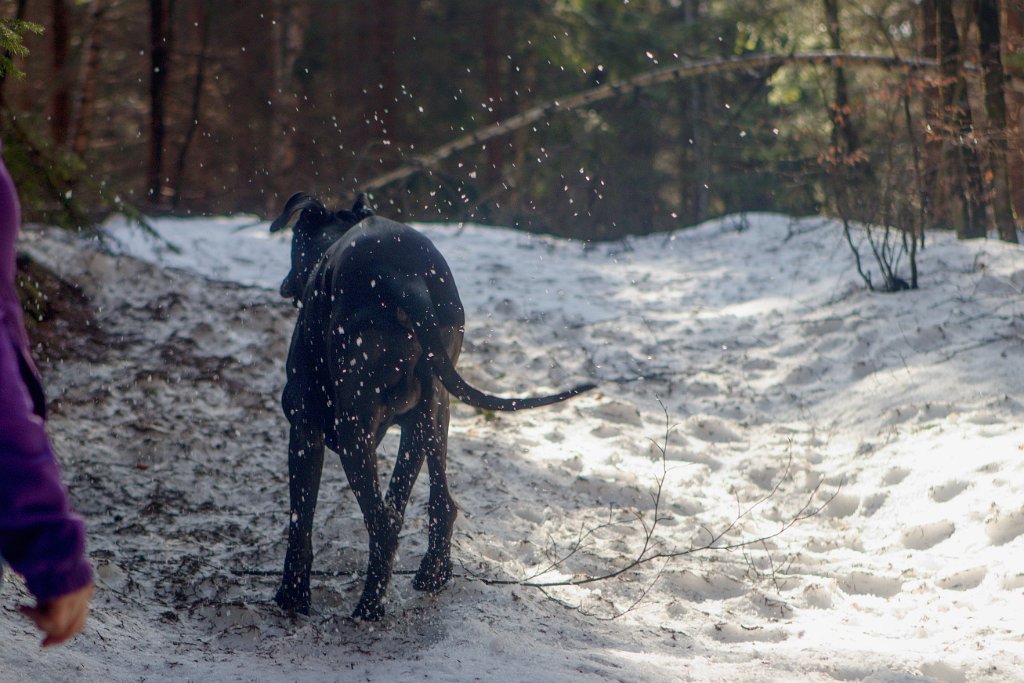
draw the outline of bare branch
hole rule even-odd
[[[785,520],[774,531],[756,537],[725,541],[741,522],[749,517],[762,505],[779,494],[783,484],[792,478],[793,456],[790,448],[786,466],[769,491],[755,501],[746,505],[739,501],[736,516],[721,530],[713,531],[706,526],[701,526],[708,536],[708,541],[683,548],[665,549],[657,533],[659,523],[666,518],[661,514],[667,470],[668,441],[676,426],[670,424],[667,409],[662,405],[665,411],[666,425],[664,436],[653,444],[661,454],[662,472],[655,477],[655,486],[651,493],[653,509],[649,520],[647,515],[638,511],[633,513],[642,531],[641,547],[631,558],[613,569],[603,573],[549,581],[542,581],[537,578],[561,567],[582,549],[584,542],[597,531],[612,526],[612,512],[610,508],[608,521],[590,529],[580,531],[569,550],[540,570],[523,579],[494,579],[475,573],[463,565],[465,576],[489,585],[519,586],[533,588],[564,607],[598,618],[616,618],[634,610],[641,604],[673,560],[703,552],[744,550],[759,546],[768,551],[767,542],[778,537],[800,522],[816,515],[838,495],[841,485],[820,504],[814,504],[824,482],[824,477],[813,487],[799,509]],[[574,605],[552,595],[551,589],[577,587],[616,579],[657,561],[662,562],[653,579],[640,589],[639,595],[624,610],[616,610],[613,617],[600,616],[584,611],[581,604]],[[774,562],[769,555],[772,581],[777,585]]]
[[[646,87],[701,76],[741,70],[774,70],[786,65],[825,65],[870,66],[911,71],[940,69],[938,60],[880,55],[856,52],[826,50],[794,53],[783,55],[764,54],[712,59],[680,64],[637,74],[627,79],[603,85],[548,102],[474,131],[451,141],[426,154],[415,157],[398,168],[372,179],[361,187],[364,191],[371,192],[420,172],[434,168],[442,161],[457,153],[483,144],[492,139],[516,131],[557,113],[567,112],[611,98],[627,95]]]

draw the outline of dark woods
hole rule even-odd
[[[1024,215],[1024,162],[1021,140],[1024,3],[1020,0],[787,0],[722,2],[663,0],[495,3],[465,0],[86,0],[20,0],[0,5],[0,18],[33,21],[45,30],[22,35],[28,56],[9,55],[25,77],[6,76],[0,84],[1,133],[32,218],[81,226],[126,203],[147,212],[272,214],[297,186],[346,202],[369,182],[461,136],[573,94],[678,63],[825,49],[934,60],[934,68],[912,70],[836,62],[735,69],[640,88],[545,118],[459,152],[373,192],[380,212],[400,220],[474,220],[591,239],[672,229],[731,212],[770,210],[798,214],[824,212],[876,225],[881,251],[916,249],[927,228],[953,228],[966,238],[990,233],[1015,240],[1018,216]]]

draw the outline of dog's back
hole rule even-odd
[[[381,309],[396,308],[407,309],[417,304],[412,298],[417,289],[426,288],[430,311],[405,311],[416,314],[419,323],[425,323],[424,317],[436,318],[436,325],[462,328],[465,322],[464,311],[454,279],[444,258],[428,238],[409,226],[372,215],[353,226],[326,251],[311,285],[315,292],[329,292],[334,298],[332,303],[347,311],[369,308]]]
[[[348,340],[339,338],[335,331],[341,329],[365,343],[364,330],[374,327],[393,333],[400,327],[414,334],[419,348],[426,351],[421,357],[447,390],[467,404],[486,410],[513,411],[538,407],[562,401],[590,389],[594,385],[584,385],[553,395],[524,398],[504,398],[491,395],[472,387],[460,376],[455,367],[465,325],[464,311],[450,268],[441,254],[427,237],[409,226],[379,216],[368,216],[346,230],[327,247],[309,277],[302,295],[302,310],[297,328],[309,340],[319,339],[321,350],[310,349],[310,353],[320,353]]]

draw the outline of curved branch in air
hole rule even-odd
[[[874,66],[889,69],[903,69],[908,71],[935,70],[939,68],[939,61],[933,59],[911,58],[842,51],[810,51],[779,55],[761,54],[684,63],[641,73],[624,80],[603,85],[554,100],[488,125],[453,140],[426,154],[414,157],[404,164],[361,185],[362,191],[373,192],[421,171],[429,170],[452,155],[522,128],[556,113],[566,112],[601,101],[632,93],[645,87],[699,76],[746,69],[775,69],[788,65],[815,65]]]

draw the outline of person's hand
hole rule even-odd
[[[95,586],[91,583],[82,589],[56,598],[44,603],[40,603],[35,607],[23,606],[20,611],[33,620],[36,626],[46,634],[41,647],[57,645],[67,641],[83,630],[88,615],[90,602]]]

